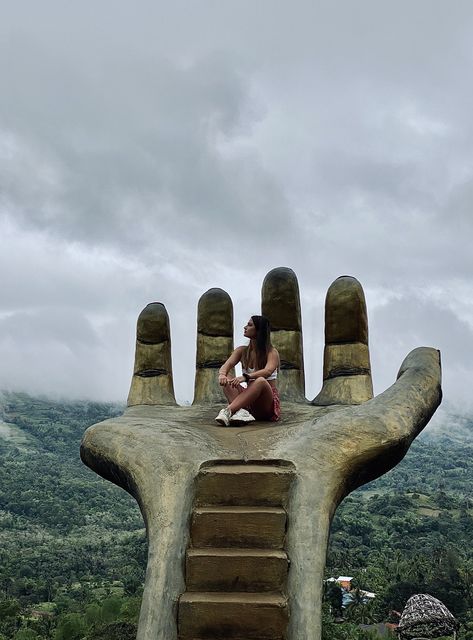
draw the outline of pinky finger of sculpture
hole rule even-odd
[[[154,302],[147,305],[138,317],[136,343],[134,371],[127,403],[128,406],[141,405],[176,405],[173,385],[169,318],[165,307],[162,303]]]

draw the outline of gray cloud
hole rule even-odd
[[[370,311],[374,376],[378,392],[391,383],[404,356],[416,345],[429,344],[442,348],[446,394],[457,403],[467,403],[473,316],[471,231],[473,198],[471,51],[473,20],[470,2],[443,3],[313,2],[290,4],[277,0],[162,4],[144,1],[137,7],[121,1],[67,5],[57,0],[36,3],[21,0],[5,8],[0,31],[0,71],[3,87],[0,109],[0,264],[4,275],[0,300],[0,385],[81,396],[125,398],[131,371],[135,318],[150,299],[165,302],[171,317],[176,388],[181,400],[192,398],[196,305],[200,294],[213,285],[228,290],[234,301],[237,342],[246,317],[258,309],[261,281],[268,270],[279,265],[291,266],[299,276],[302,295],[309,397],[318,391],[321,374],[324,295],[331,281],[342,273],[353,274],[364,284]]]
[[[201,235],[202,220],[220,227],[221,233],[229,220],[239,215],[252,231],[260,230],[254,210],[271,208],[276,217],[281,209],[273,195],[277,187],[258,165],[257,158],[247,153],[243,163],[221,157],[216,148],[216,138],[230,135],[239,128],[247,97],[242,78],[223,56],[211,55],[182,70],[164,59],[127,61],[116,73],[105,63],[98,78],[76,72],[72,82],[70,68],[55,64],[41,49],[33,52],[33,59],[46,74],[41,80],[41,93],[29,80],[38,73],[27,58],[21,74],[23,82],[14,84],[0,114],[13,132],[5,142],[10,152],[2,154],[5,166],[3,191],[4,208],[16,209],[16,217],[29,224],[90,243],[120,242],[136,244],[159,234],[174,234],[178,217],[182,233]],[[64,83],[68,89],[67,98],[59,92]]]
[[[452,311],[429,300],[421,291],[392,300],[375,310],[371,315],[372,366],[375,374],[376,391],[380,392],[394,381],[401,363],[407,353],[418,346],[429,346],[439,349],[442,357],[443,375],[443,383],[446,399],[452,405],[460,406],[464,409],[473,409],[469,391],[471,384],[471,355],[473,351],[473,323],[468,323]]]

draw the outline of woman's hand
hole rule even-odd
[[[231,387],[238,387],[240,384],[241,383],[245,381],[245,379],[243,376],[240,376],[233,378],[229,383]]]
[[[227,386],[227,385],[229,382],[228,377],[224,374],[220,373],[218,377],[218,381],[220,386]]]
[[[234,350],[226,362],[222,365],[221,369],[227,372],[226,374],[219,370],[218,382],[220,386],[224,387],[228,385],[237,386],[232,384],[234,379],[228,377],[228,373],[234,366],[240,362],[243,352],[246,347],[242,346]],[[243,379],[240,376],[239,380]]]

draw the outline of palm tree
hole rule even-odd
[[[349,593],[350,601],[346,608],[346,618],[351,621],[360,624],[370,624],[374,622],[373,609],[372,603],[368,601],[366,596],[360,588],[354,588]]]

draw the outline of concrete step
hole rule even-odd
[[[285,551],[270,549],[201,548],[197,549],[188,549],[186,560],[186,591],[269,592],[282,591],[286,581],[288,569],[288,559]]]
[[[279,507],[272,507],[215,506],[211,507],[198,507],[193,510],[191,525],[191,535],[192,547],[196,548],[207,547],[229,547],[282,549],[284,544],[286,528],[286,513],[284,509]]]
[[[234,639],[257,640],[283,640],[288,622],[288,609],[287,598],[277,593],[258,594],[254,593],[242,593],[188,592],[180,596],[178,614],[178,631],[180,640]]]
[[[288,494],[290,485],[295,476],[295,470],[290,467],[260,464],[219,464],[200,469],[197,479],[196,505],[252,505],[283,506],[287,504]]]

